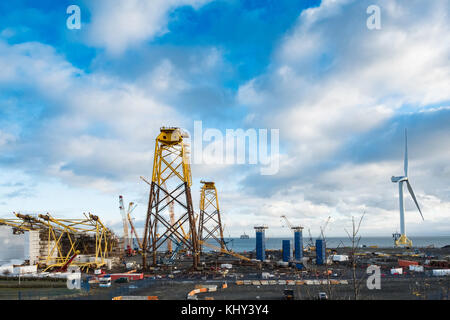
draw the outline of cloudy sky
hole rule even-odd
[[[122,229],[117,196],[139,204],[134,213],[140,231],[147,207],[148,187],[138,176],[151,176],[154,140],[161,126],[179,126],[193,132],[194,121],[202,121],[203,128],[226,129],[279,129],[280,142],[279,171],[273,175],[261,175],[259,164],[193,165],[193,201],[198,211],[200,179],[213,179],[218,187],[226,235],[253,234],[253,226],[258,223],[269,224],[268,236],[283,236],[291,234],[279,217],[284,214],[294,223],[310,229],[313,237],[319,235],[319,227],[331,215],[328,236],[345,236],[344,228],[350,228],[352,216],[358,217],[366,213],[361,232],[368,236],[388,236],[399,230],[398,188],[389,177],[403,175],[404,129],[408,129],[409,151],[409,177],[425,217],[423,222],[409,197],[405,200],[408,235],[450,235],[450,2],[446,0],[239,0],[40,0],[0,1],[0,217],[11,217],[13,211],[25,213],[51,212],[53,216],[78,218],[85,212],[94,212],[120,234]],[[67,29],[67,7],[76,4],[81,10],[81,29]],[[380,7],[381,30],[369,30],[367,9],[372,4]]]

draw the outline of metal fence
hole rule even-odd
[[[34,289],[28,288],[18,289],[16,288],[0,289],[0,300],[63,300],[67,299],[76,300],[110,300],[114,297],[118,296],[133,295],[137,290],[144,289],[155,284],[157,280],[150,278],[145,278],[145,279],[122,284],[118,284],[114,283],[111,288],[93,288],[86,280],[81,282],[81,289],[70,290],[65,288],[56,288]]]
[[[6,291],[0,290],[0,300],[51,300],[56,299],[59,297],[63,297],[74,293],[68,290],[63,292],[62,291],[40,290],[23,289],[17,290],[8,290]]]
[[[130,282],[130,283],[114,285],[108,289],[100,290],[97,289],[91,290],[85,288],[85,294],[70,299],[77,300],[112,300],[112,298],[119,296],[126,296],[135,294],[139,290],[147,288],[155,284],[157,280],[150,278],[144,278],[146,279]]]

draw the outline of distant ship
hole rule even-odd
[[[244,234],[240,236],[240,239],[249,239],[249,236],[248,235],[244,233]]]

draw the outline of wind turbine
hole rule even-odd
[[[407,137],[407,132],[405,128],[405,145],[404,168],[404,176],[397,177],[393,176],[391,178],[391,182],[399,184],[399,198],[400,220],[400,233],[399,237],[396,237],[395,242],[395,246],[407,246],[412,247],[412,241],[407,238],[405,230],[404,208],[403,185],[405,182],[409,192],[416,205],[423,220],[424,220],[422,213],[408,178],[408,160]]]

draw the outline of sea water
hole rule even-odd
[[[450,236],[442,236],[440,237],[409,237],[413,242],[413,246],[418,248],[432,246],[439,248],[450,244]],[[254,251],[257,243],[255,238],[246,239],[234,238],[225,238],[225,242],[227,242],[227,247],[235,252]],[[392,237],[361,237],[359,244],[360,247],[365,246],[367,247],[372,246],[376,246],[379,248],[394,248],[394,241]],[[347,247],[351,247],[351,240],[347,237],[326,237],[326,244],[328,248]],[[281,238],[267,238],[266,236],[265,243],[266,249],[282,249],[282,240],[290,239],[293,247],[294,238],[285,237]],[[303,238],[303,244],[305,248],[309,242],[309,238]],[[313,243],[315,246],[315,239],[313,239]]]

